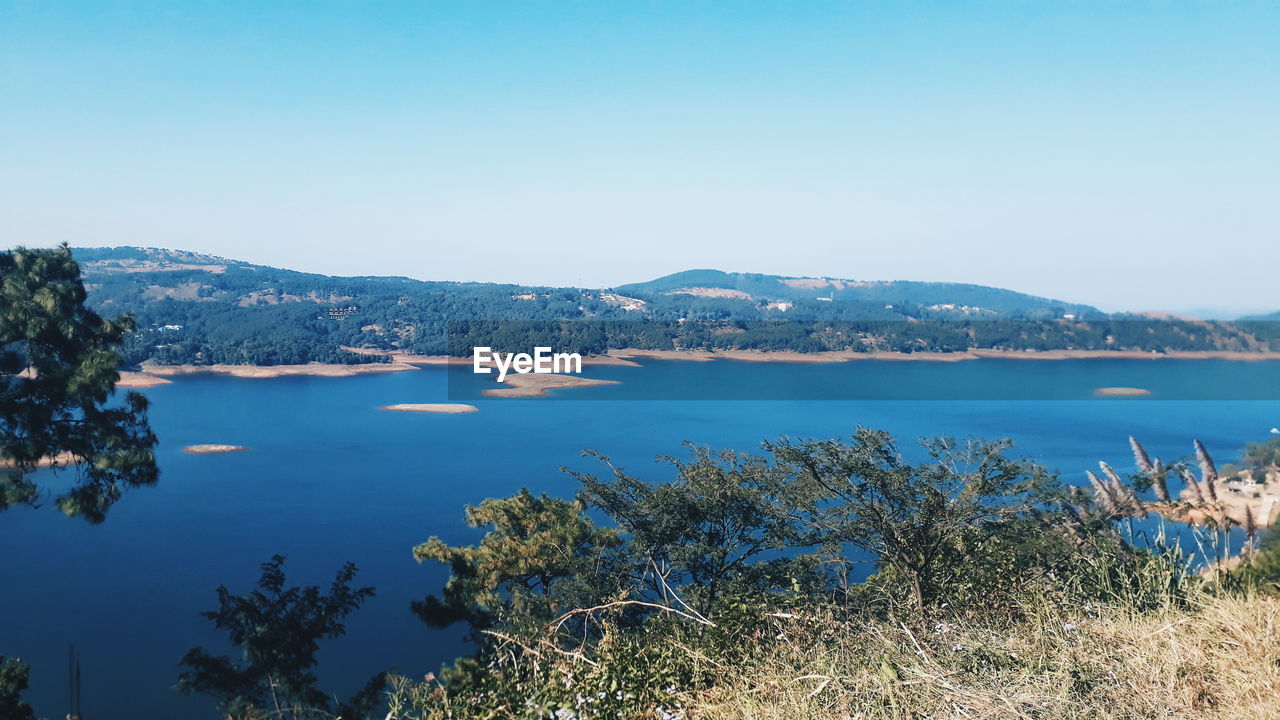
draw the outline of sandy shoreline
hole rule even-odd
[[[1027,351],[975,349],[961,352],[880,352],[866,353],[850,351],[832,351],[816,353],[799,353],[792,351],[720,351],[712,353],[696,352],[692,359],[726,359],[756,361],[799,362],[841,362],[859,360],[936,362],[951,362],[986,359],[1048,360],[1123,359],[1158,360],[1162,359],[1191,360],[1213,359],[1239,361],[1269,361],[1280,360],[1280,352],[1204,351],[1173,351],[1160,353],[1143,351],[1115,350],[1073,350]],[[662,354],[662,359],[682,359],[680,350]],[[632,351],[616,351],[624,356]]]
[[[612,350],[605,356],[588,356],[583,358],[584,365],[636,365],[635,360],[651,359],[702,362],[729,360],[752,362],[813,363],[831,363],[870,360],[900,362],[955,362],[986,359],[1046,360],[1115,359],[1153,360],[1168,359],[1181,360],[1280,361],[1280,352],[1208,351],[1181,351],[1155,352],[1128,350],[1071,350],[1025,351],[980,349],[952,352],[918,352],[908,353],[892,351],[870,352],[846,351],[826,351],[811,353],[790,351],[734,350],[651,350],[629,348]],[[430,357],[431,364],[470,364],[470,358]]]
[[[989,359],[1040,360],[1125,359],[1140,360],[1222,360],[1248,362],[1280,361],[1280,352],[1206,351],[1173,351],[1164,353],[1126,350],[1071,350],[1023,351],[978,349],[960,352],[879,352],[829,351],[810,353],[791,351],[724,350],[650,350],[629,348],[613,350],[603,356],[583,356],[583,366],[640,366],[645,359],[702,362],[725,360],[749,362],[806,363],[837,363],[866,360],[900,362],[955,362]],[[425,366],[471,365],[471,358],[444,356],[431,356],[353,348],[343,348],[359,354],[387,356],[392,362],[354,365],[314,363],[310,364],[267,366],[218,364],[208,366],[143,364],[141,372],[121,372],[120,388],[145,388],[168,384],[171,377],[204,373],[246,378],[272,378],[286,376],[346,377],[365,374],[415,370]],[[601,384],[605,381],[593,381],[585,384]],[[499,389],[504,396],[512,394]]]
[[[116,387],[133,388],[145,388],[159,386],[173,383],[172,381],[142,372],[124,371],[119,373],[120,377]]]
[[[286,376],[346,377],[363,374],[415,370],[415,366],[404,363],[393,362],[353,365],[314,363],[302,365],[281,365],[271,366],[215,364],[207,366],[185,365],[161,365],[143,362],[141,375],[156,378],[165,378],[183,375],[208,373],[221,374],[244,378],[272,378]],[[136,385],[133,387],[147,387],[144,385]]]
[[[67,467],[84,461],[73,454],[67,452],[63,452],[55,456],[45,456],[36,461],[33,468]],[[0,458],[0,469],[11,469],[16,467],[16,463],[9,459]]]
[[[382,406],[377,409],[385,411],[449,414],[460,414],[477,412],[478,408],[472,405],[455,403],[402,403]]]
[[[473,359],[469,357],[415,355],[402,351],[383,351],[364,348],[341,346],[341,349],[360,355],[376,355],[390,358],[395,363],[403,363],[417,366],[424,365],[472,365]],[[601,366],[634,366],[638,364],[616,354],[611,351],[608,355],[589,355],[581,357],[584,366],[592,365]]]
[[[716,351],[650,350],[623,349],[610,351],[610,355],[626,359],[643,358],[707,362],[723,359],[756,362],[822,363],[867,360],[921,362],[953,362],[986,359],[1045,360],[1124,359],[1158,360],[1163,359],[1194,360],[1211,359],[1241,361],[1267,361],[1280,360],[1280,352],[1206,351],[1185,351],[1155,352],[1124,350],[1072,350],[1026,351],[981,349],[953,352],[878,352],[828,351],[813,353],[801,353],[793,351],[722,350]]]
[[[575,375],[543,374],[513,374],[506,375],[503,383],[510,387],[489,389],[482,391],[486,396],[497,397],[538,397],[546,395],[552,390],[591,386],[619,384],[618,381],[587,378]]]
[[[1132,359],[1155,360],[1163,359],[1190,360],[1216,359],[1238,361],[1263,361],[1280,360],[1280,352],[1212,351],[1178,351],[1156,352],[1129,350],[1060,350],[1038,351],[974,350],[969,353],[978,358],[1047,360],[1090,359]]]

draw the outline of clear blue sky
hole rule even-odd
[[[692,267],[872,279],[954,280],[996,285],[1115,308],[1280,307],[1280,3],[951,2],[410,2],[0,2],[0,233],[7,244],[144,245],[190,249],[316,272],[599,286],[619,284]]]

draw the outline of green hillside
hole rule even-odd
[[[1034,296],[1003,289],[970,284],[903,281],[859,281],[829,278],[803,278],[747,273],[728,273],[717,270],[697,269],[672,274],[650,281],[625,285],[618,288],[619,292],[645,297],[662,294],[695,292],[700,289],[724,289],[735,290],[757,299],[791,300],[829,298],[834,302],[863,302],[968,308],[971,314],[986,312],[1001,314],[1045,314],[1102,317],[1102,313],[1093,307]]]
[[[1274,323],[1232,323],[1103,314],[1093,308],[977,285],[899,281],[863,282],[694,270],[611,290],[415,280],[403,277],[340,277],[303,273],[186,251],[128,247],[75,249],[93,307],[106,315],[133,314],[139,327],[126,346],[127,363],[260,364],[383,362],[386,358],[345,349],[467,355],[475,344],[523,352],[538,344],[591,355],[618,348],[739,350],[949,352],[980,348],[1021,350],[1092,349],[1259,351],[1280,348]]]

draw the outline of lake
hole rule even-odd
[[[558,468],[591,469],[581,450],[599,450],[635,474],[656,479],[668,476],[655,455],[681,453],[683,440],[750,451],[766,439],[846,436],[858,425],[888,429],[909,446],[913,437],[938,435],[1012,437],[1018,453],[1034,456],[1077,483],[1101,458],[1126,471],[1133,465],[1126,438],[1136,434],[1153,455],[1171,461],[1190,455],[1192,438],[1200,438],[1223,465],[1248,441],[1262,441],[1280,420],[1280,362],[1138,360],[863,362],[822,365],[719,361],[712,363],[645,360],[642,367],[588,367],[584,375],[622,381],[619,385],[563,390],[554,397],[486,399],[480,393],[492,381],[457,367],[341,378],[291,377],[264,380],[198,375],[148,390],[162,473],[159,486],[129,492],[99,527],[63,518],[50,508],[0,513],[0,616],[0,654],[21,657],[33,667],[29,700],[46,718],[65,715],[67,646],[74,642],[81,654],[84,716],[98,720],[171,717],[216,718],[210,699],[183,697],[171,690],[182,654],[198,644],[220,653],[230,651],[199,612],[213,608],[218,584],[243,593],[257,579],[259,563],[285,553],[290,584],[327,584],[344,561],[359,564],[359,582],[377,587],[377,596],[349,620],[347,637],[322,645],[321,687],[346,696],[378,670],[393,668],[413,677],[435,670],[462,650],[462,630],[431,631],[410,614],[409,603],[439,589],[447,575],[442,567],[416,564],[409,550],[433,534],[452,542],[474,541],[482,533],[462,523],[463,505],[526,488],[569,497],[576,484]],[[477,414],[437,415],[378,411],[380,405],[447,400],[476,403]],[[224,455],[186,455],[183,446],[204,443],[245,444],[251,451]],[[1095,387],[1136,386],[1153,391],[1143,398],[1099,397]]]

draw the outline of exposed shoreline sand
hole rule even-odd
[[[412,365],[396,362],[353,365],[314,363],[301,365],[282,365],[270,366],[217,364],[208,366],[184,365],[162,365],[147,363],[142,364],[143,374],[153,377],[171,377],[183,375],[208,373],[221,374],[244,378],[272,378],[286,376],[347,377],[361,374],[405,371],[417,369]]]
[[[1051,360],[1108,359],[1177,360],[1280,361],[1280,352],[1208,351],[1174,351],[1162,353],[1126,350],[1070,350],[1022,351],[978,349],[960,352],[880,352],[828,351],[813,353],[790,351],[726,350],[650,350],[630,348],[611,350],[605,356],[583,356],[583,366],[640,366],[645,359],[703,362],[726,360],[749,362],[808,363],[836,363],[867,360],[901,362],[958,362],[984,359]],[[286,376],[347,377],[364,374],[415,370],[425,366],[470,365],[471,358],[416,355],[395,351],[344,348],[358,354],[387,356],[392,362],[354,365],[320,363],[270,366],[217,364],[208,366],[143,364],[141,372],[122,372],[119,387],[146,388],[170,383],[169,378],[184,375],[208,373],[244,378],[272,378]],[[606,381],[593,381],[585,384],[602,384]]]
[[[620,384],[619,381],[587,378],[575,375],[545,374],[512,374],[507,375],[503,382],[510,387],[489,389],[482,391],[486,396],[497,397],[538,397],[546,395],[552,390],[581,387]]]
[[[611,350],[605,355],[583,357],[583,365],[605,365],[626,366],[637,365],[636,360],[650,359],[701,362],[728,360],[756,362],[827,363],[866,360],[919,362],[953,362],[986,359],[1049,360],[1101,359],[1186,360],[1213,359],[1239,361],[1280,361],[1280,352],[1214,351],[1181,351],[1155,352],[1131,350],[1062,350],[1028,351],[979,349],[951,352],[895,352],[825,351],[806,354],[794,351],[730,350],[657,350],[624,348]],[[362,354],[376,354],[388,356],[396,362],[417,365],[469,365],[472,359],[463,357],[410,355],[396,351],[389,352],[344,348]]]
[[[145,388],[159,386],[173,383],[172,381],[153,375],[141,372],[123,371],[119,373],[120,377],[116,387],[133,388]]]
[[[477,412],[478,408],[472,405],[456,403],[403,403],[383,406],[377,409],[387,411],[448,414],[460,414]]]
[[[63,452],[53,456],[45,456],[36,461],[34,468],[66,467],[81,463],[82,459],[68,452]],[[0,469],[10,469],[14,468],[18,465],[12,460],[4,458],[0,458]]]
[[[390,358],[393,362],[414,365],[471,365],[473,361],[471,357],[462,357],[429,355],[417,355],[400,351],[383,351],[364,348],[341,346],[341,349],[360,355],[376,355]],[[603,366],[635,366],[639,364],[611,353],[604,355],[589,355],[581,357],[584,366],[592,365]]]
[[[860,360],[932,362],[952,362],[985,359],[1051,360],[1104,359],[1136,359],[1149,360],[1172,359],[1190,360],[1213,359],[1239,361],[1267,361],[1280,360],[1280,352],[1210,351],[1181,351],[1155,352],[1128,350],[1066,350],[1028,351],[977,349],[953,352],[918,352],[908,353],[888,351],[879,352],[829,351],[810,353],[791,351],[725,350],[712,351],[698,350],[658,350],[621,349],[609,351],[611,356],[627,359],[644,358],[706,362],[724,359],[757,362],[785,362],[808,363],[844,362]]]
[[[1280,352],[1226,351],[1177,351],[1159,352],[1128,350],[1063,350],[1029,351],[989,350],[976,349],[968,353],[978,358],[1049,360],[1088,359],[1134,359],[1157,360],[1164,359],[1187,360],[1216,359],[1238,361],[1263,361],[1280,360]]]

